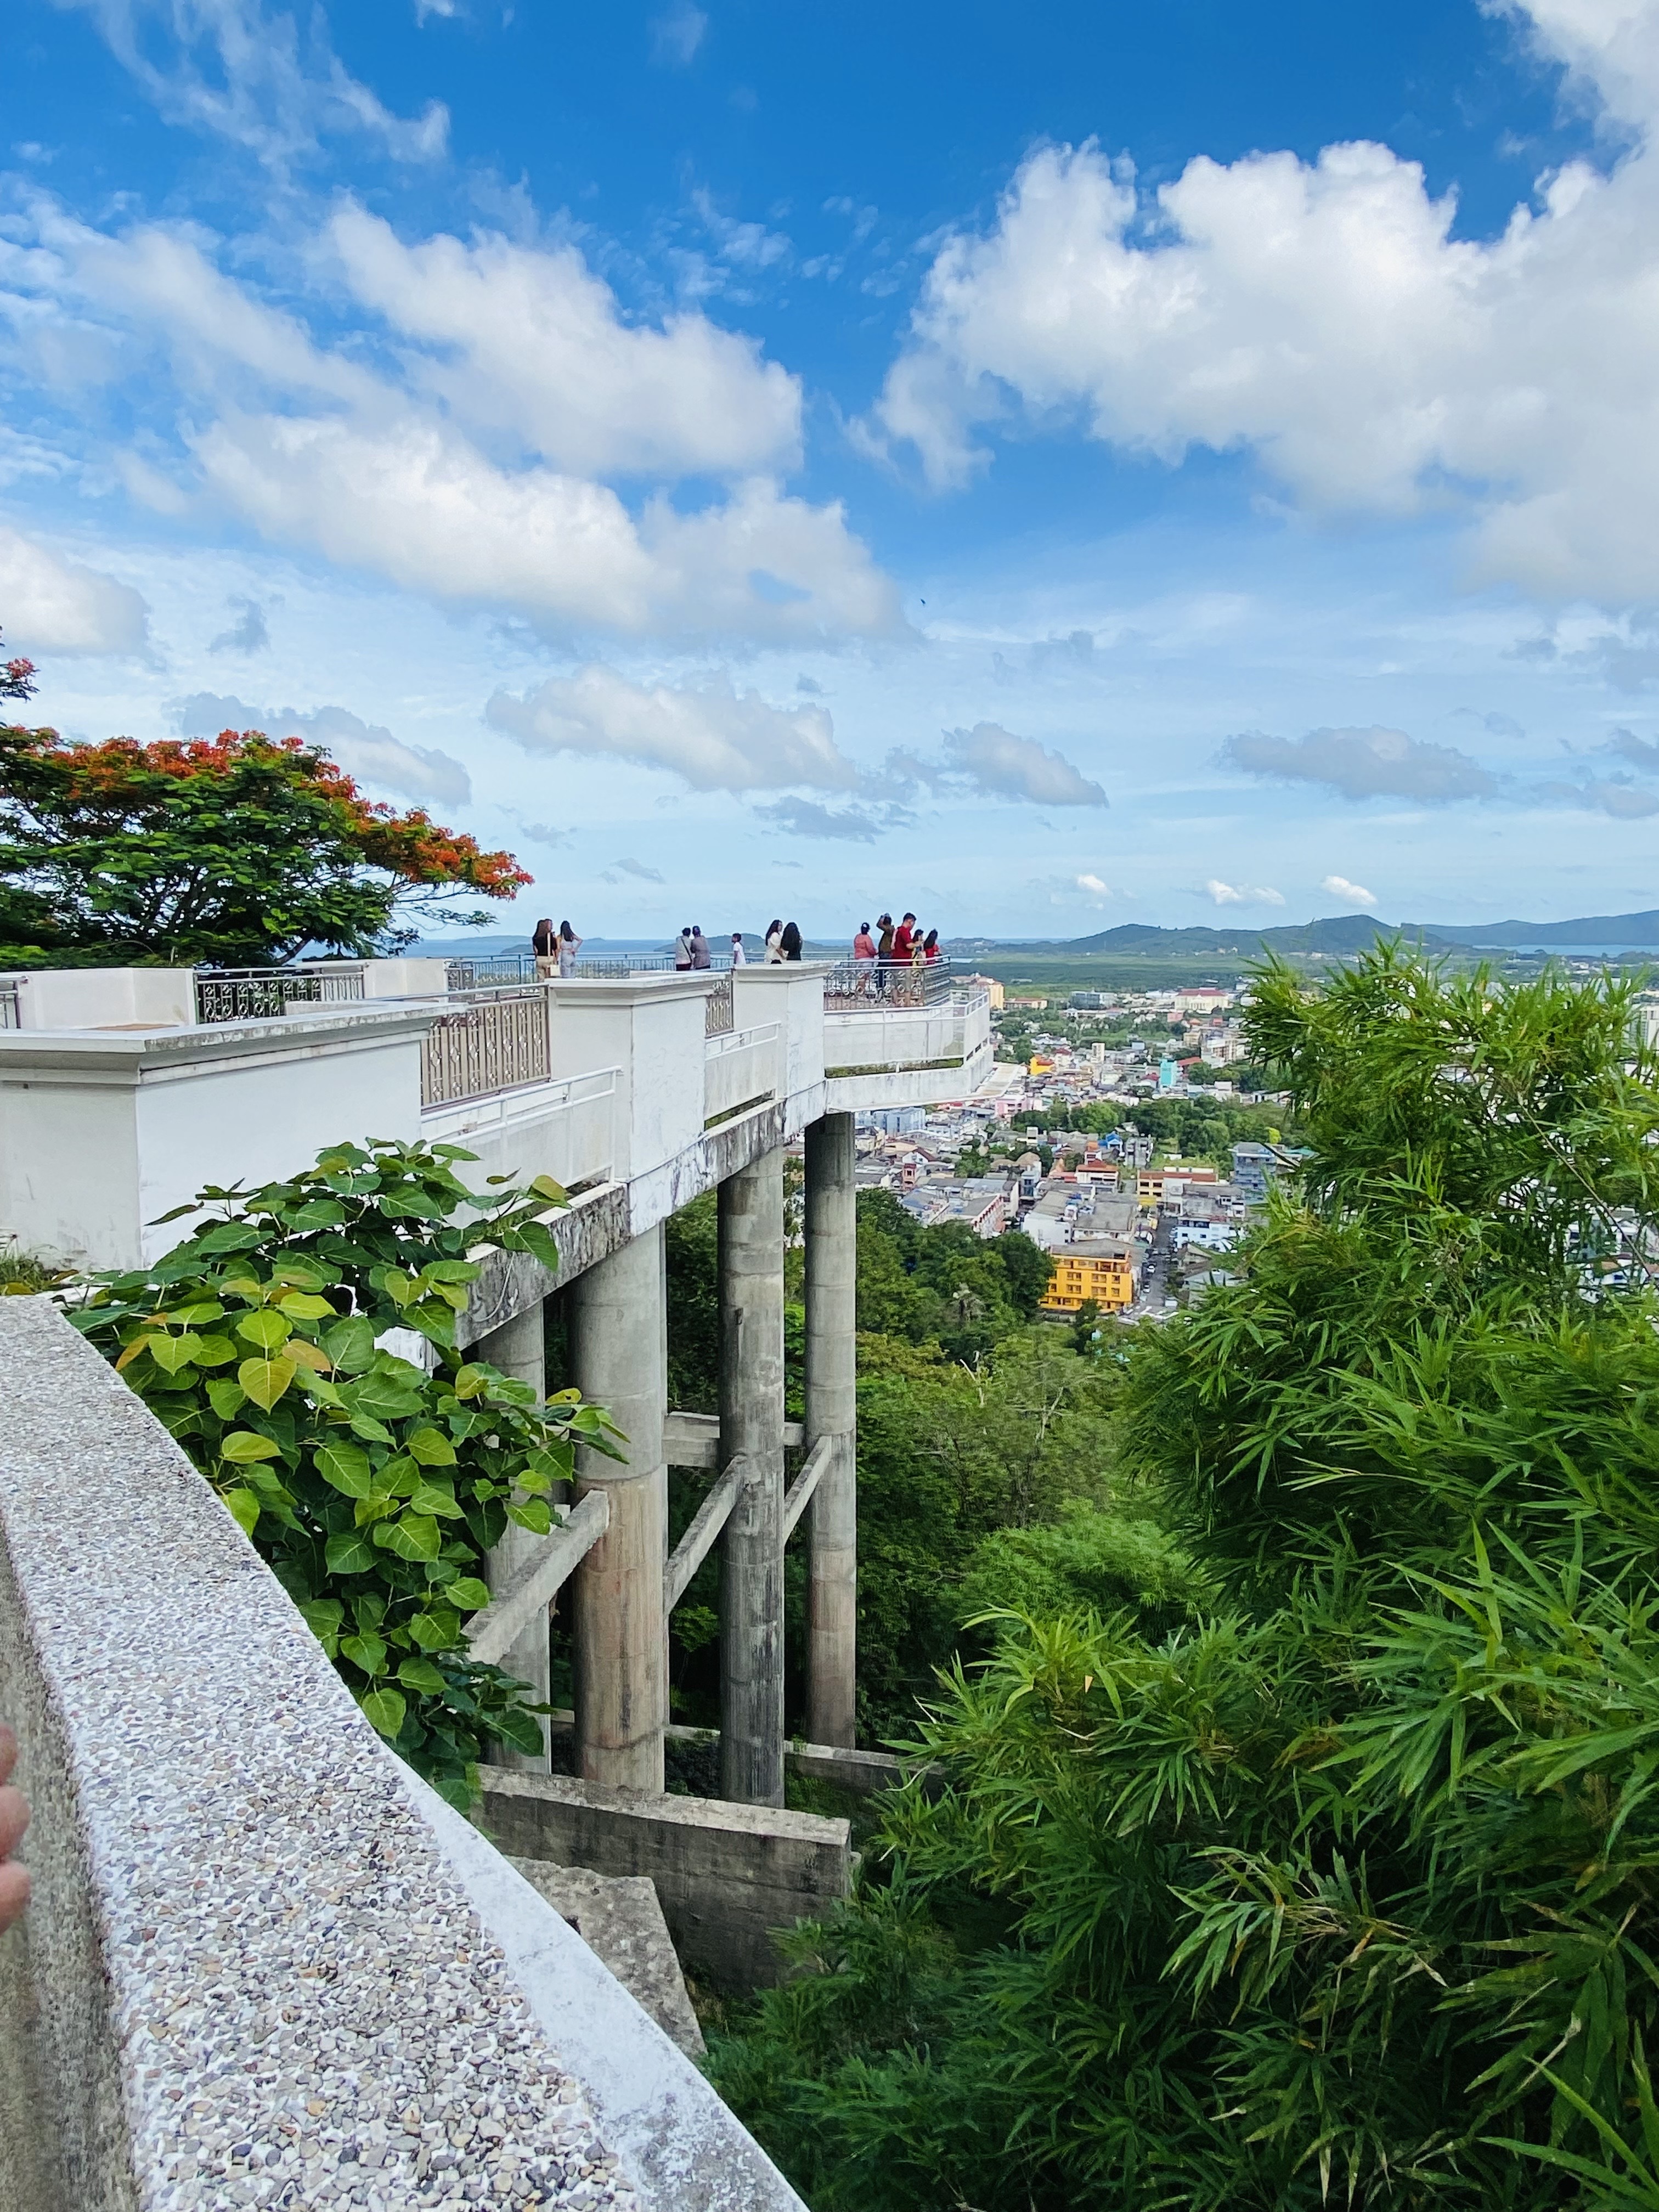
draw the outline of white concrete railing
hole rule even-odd
[[[20,1735],[19,1773],[35,1814],[22,1850],[34,1889],[26,1917],[0,1946],[0,2212],[136,2212],[137,2207],[378,2203],[394,2212],[442,2203],[615,2204],[618,2212],[804,2212],[799,2199],[696,2069],[532,1885],[406,1770],[369,1727],[288,1595],[148,1408],[44,1299],[0,1300],[8,1416],[0,1439],[0,1698]]]
[[[441,962],[368,963],[362,1000],[294,1004],[270,1019],[196,1023],[191,970],[49,970],[18,978],[21,1028],[0,1028],[0,1234],[66,1264],[114,1268],[154,1261],[185,1231],[158,1218],[210,1183],[252,1186],[299,1172],[328,1144],[376,1137],[456,1139],[482,1155],[474,1174],[550,1175],[568,1187],[625,1186],[627,1233],[637,1234],[744,1164],[752,1147],[790,1142],[823,1113],[969,1097],[991,1066],[988,1001],[984,992],[959,991],[938,1006],[825,1013],[821,969],[805,964],[750,965],[727,973],[560,979],[457,1006],[426,974]],[[732,993],[731,1030],[708,1035],[706,1002],[717,981]],[[529,1041],[498,1038],[463,1060],[487,1024],[529,1021]]]
[[[420,1133],[428,1141],[461,1143],[478,1157],[472,1177],[511,1174],[524,1181],[545,1174],[569,1189],[610,1179],[617,1156],[622,1070],[612,1067],[566,1079],[557,1079],[516,1091],[422,1109]]]
[[[777,1096],[780,1072],[781,1024],[775,1021],[748,1029],[709,1036],[706,1045],[704,1075],[704,1127],[712,1127],[744,1108],[766,1102]]]

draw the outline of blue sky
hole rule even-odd
[[[1073,936],[1126,921],[1261,923],[1344,910],[1451,921],[1651,907],[1659,794],[1659,0],[1533,0],[1530,5],[842,6],[388,0],[294,15],[253,0],[13,0],[0,210],[0,623],[43,666],[40,715],[77,736],[204,734],[230,723],[313,732],[371,789],[513,847],[538,878],[518,914],[567,913],[589,934],[760,926],[780,912],[832,939],[878,908],[911,906],[949,933]]]

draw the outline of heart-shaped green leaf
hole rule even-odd
[[[373,1473],[368,1455],[357,1445],[332,1441],[319,1448],[314,1455],[317,1469],[325,1481],[343,1495],[356,1499],[366,1498],[372,1488]]]
[[[280,1314],[265,1310],[248,1315],[237,1323],[236,1334],[245,1340],[258,1346],[268,1353],[276,1352],[292,1335],[292,1324]]]
[[[413,1512],[431,1514],[441,1518],[461,1518],[464,1510],[457,1501],[452,1490],[434,1483],[425,1482],[417,1486],[409,1501],[409,1509]]]
[[[204,1368],[224,1365],[237,1357],[237,1348],[229,1336],[216,1333],[200,1336],[195,1355],[196,1364]]]
[[[372,1676],[383,1671],[386,1660],[387,1645],[381,1637],[373,1634],[358,1634],[342,1638],[339,1647],[341,1653],[363,1671]]]
[[[246,1395],[239,1382],[228,1377],[208,1381],[205,1387],[210,1403],[214,1412],[221,1420],[228,1420],[233,1418],[246,1400]]]
[[[376,1523],[372,1536],[375,1545],[410,1561],[422,1562],[436,1559],[442,1544],[438,1522],[429,1515],[406,1513],[396,1519]]]
[[[325,1554],[326,1566],[331,1574],[349,1575],[366,1572],[380,1565],[374,1547],[368,1536],[356,1530],[331,1534],[326,1542]]]
[[[445,1595],[452,1604],[466,1611],[475,1611],[482,1608],[490,1601],[491,1594],[486,1583],[477,1577],[460,1577],[446,1587]]]
[[[400,1692],[389,1687],[380,1687],[366,1693],[360,1701],[363,1712],[383,1738],[395,1739],[402,1729],[407,1710],[407,1701]]]
[[[261,1510],[258,1498],[246,1487],[238,1487],[222,1494],[222,1501],[246,1534],[251,1536],[258,1522]]]
[[[334,1318],[336,1310],[325,1297],[297,1289],[288,1292],[276,1302],[280,1312],[295,1321],[312,1321]]]
[[[425,1693],[441,1693],[446,1686],[444,1677],[428,1659],[411,1657],[401,1662],[397,1671],[398,1680],[408,1687]]]
[[[372,1322],[366,1316],[357,1316],[339,1322],[326,1330],[321,1340],[337,1371],[350,1374],[362,1373],[373,1364],[374,1355],[374,1333]]]
[[[238,1431],[223,1438],[220,1447],[222,1457],[234,1463],[242,1464],[280,1457],[280,1447],[270,1437],[248,1431]]]
[[[460,1630],[459,1615],[447,1606],[411,1616],[405,1625],[410,1641],[423,1650],[441,1650],[453,1648],[459,1641]],[[451,1596],[456,1585],[451,1584],[446,1591],[446,1596]]]
[[[425,1426],[406,1437],[404,1448],[413,1458],[424,1466],[453,1465],[457,1457],[450,1440],[434,1427]]]
[[[269,1413],[289,1389],[297,1371],[295,1363],[288,1358],[257,1359],[244,1360],[239,1368],[237,1379],[248,1397]]]
[[[552,1524],[550,1509],[546,1502],[538,1498],[532,1498],[522,1503],[509,1501],[506,1508],[507,1516],[515,1523],[535,1534],[548,1534]]]
[[[198,1336],[187,1332],[177,1337],[155,1336],[150,1339],[149,1347],[155,1364],[167,1374],[176,1374],[183,1368],[195,1364],[201,1340]]]

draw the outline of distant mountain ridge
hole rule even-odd
[[[975,939],[985,950],[1072,954],[1151,954],[1199,956],[1257,951],[1336,954],[1362,951],[1379,939],[1399,935],[1430,951],[1532,945],[1659,950],[1659,908],[1626,915],[1581,917],[1547,924],[1515,920],[1493,924],[1452,925],[1383,921],[1367,915],[1354,914],[1260,928],[1206,927],[1170,927],[1130,923],[1079,939],[1012,941],[997,945]]]

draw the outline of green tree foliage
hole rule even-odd
[[[1048,1257],[1018,1231],[983,1240],[963,1223],[921,1226],[889,1191],[865,1191],[858,1195],[858,1324],[862,1332],[899,1336],[915,1343],[937,1342],[953,1358],[968,1361],[988,1354],[996,1344],[1033,1319],[1052,1269]]]
[[[1203,1578],[1178,1624],[1145,1603],[1044,1617],[1062,1587],[1005,1566],[1007,1595],[1041,1601],[1000,1621],[988,1663],[946,1674],[917,1744],[946,1776],[931,1797],[918,1780],[891,1804],[876,1850],[884,1879],[826,1926],[793,1939],[799,1975],[762,2001],[752,2033],[716,2051],[715,2071],[823,2211],[911,2212],[955,2203],[1003,2212],[1099,2204],[1135,2212],[1308,2212],[1328,2205],[1531,2212],[1659,2203],[1659,2130],[1644,2057],[1659,2033],[1659,1336],[1650,1296],[1596,1297],[1580,1255],[1624,1206],[1645,1219],[1659,1101],[1620,987],[1449,980],[1388,947],[1357,960],[1315,998],[1278,967],[1258,981],[1252,1042],[1288,1080],[1313,1149],[1301,1211],[1283,1199],[1243,1249],[1244,1276],[1128,1347],[1118,1480],[1140,1482]]]
[[[1103,1362],[1079,1358],[1063,1333],[1034,1328],[1006,1337],[993,1358],[969,1368],[887,1340],[860,1339],[859,1400],[859,1673],[861,1738],[876,1742],[910,1729],[915,1703],[958,1645],[964,1580],[986,1565],[985,1540],[998,1531],[1033,1529],[1054,1520],[1073,1499],[1100,1507],[1107,1502],[1115,1376]]]
[[[90,1297],[70,1297],[70,1316],[155,1410],[211,1483],[295,1601],[372,1722],[408,1761],[463,1810],[475,1802],[484,1736],[535,1749],[541,1739],[513,1679],[469,1657],[462,1622],[489,1601],[483,1561],[509,1520],[538,1533],[552,1526],[551,1491],[571,1475],[574,1441],[605,1452],[617,1431],[572,1389],[538,1407],[532,1388],[458,1352],[455,1319],[480,1271],[479,1248],[526,1252],[556,1267],[556,1252],[540,1215],[564,1194],[547,1179],[479,1200],[454,1172],[474,1156],[454,1145],[335,1146],[300,1176],[250,1191],[210,1188],[180,1214],[211,1208],[211,1218],[153,1267],[96,1277]],[[392,1329],[412,1331],[434,1348],[434,1373],[377,1345]]]

